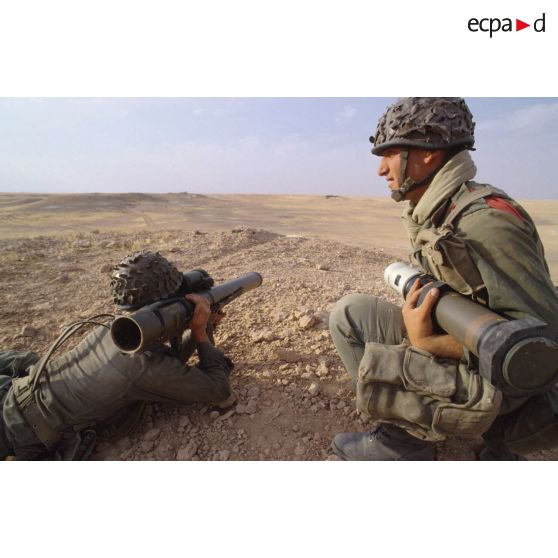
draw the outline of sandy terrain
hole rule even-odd
[[[263,286],[233,303],[215,341],[236,363],[232,384],[240,398],[239,405],[223,411],[200,405],[150,405],[141,425],[132,433],[115,441],[100,443],[94,459],[146,459],[319,460],[333,458],[328,446],[335,432],[368,429],[356,414],[350,385],[327,332],[327,316],[336,300],[347,293],[368,292],[398,302],[397,297],[388,291],[382,280],[384,266],[405,254],[405,241],[398,218],[400,208],[388,200],[285,196],[220,196],[216,198],[179,194],[161,196],[133,194],[126,195],[42,196],[1,194],[0,199],[0,245],[2,252],[0,346],[44,351],[64,324],[95,314],[113,311],[108,288],[110,267],[131,251],[143,248],[159,251],[182,269],[204,267],[218,281],[230,279],[250,271],[259,271],[265,277]],[[555,261],[558,202],[525,204],[537,220],[551,256]],[[472,459],[479,443],[458,440],[437,445],[437,459]],[[534,459],[557,459],[555,452],[540,452]]]
[[[268,230],[282,234],[299,234],[307,237],[333,240],[361,248],[381,248],[387,253],[406,258],[408,242],[399,220],[402,206],[387,198],[320,196],[279,196],[235,195],[207,196],[192,194],[94,194],[72,195],[0,194],[0,238],[11,238],[98,231],[182,230],[220,231],[242,226]],[[558,201],[546,200],[542,201],[523,201],[524,205],[536,222],[547,252],[547,258],[554,280],[558,283]]]

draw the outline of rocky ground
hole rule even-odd
[[[230,304],[215,341],[237,364],[231,381],[240,401],[226,410],[202,405],[149,405],[142,423],[128,436],[99,444],[92,459],[129,460],[318,460],[335,459],[328,446],[335,433],[371,428],[357,415],[348,377],[336,353],[327,329],[327,317],[337,299],[348,293],[365,292],[399,302],[383,283],[383,269],[395,259],[381,250],[363,250],[334,242],[281,235],[251,228],[208,233],[176,231],[139,232],[132,234],[93,232],[60,237],[41,237],[0,241],[2,253],[0,347],[45,351],[65,324],[100,313],[114,311],[109,292],[109,274],[112,266],[132,251],[143,249],[157,250],[183,270],[204,267],[218,283],[254,270],[263,274],[264,285]],[[480,442],[456,440],[437,445],[438,460],[472,460]],[[555,459],[553,452],[542,452],[536,459]]]

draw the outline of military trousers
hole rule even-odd
[[[35,353],[28,351],[6,350],[0,350],[0,460],[4,459],[9,455],[13,455],[13,449],[8,434],[5,421],[11,417],[4,417],[4,403],[11,387],[12,379],[26,374],[29,367],[34,364],[39,360],[39,356]]]
[[[351,378],[354,391],[357,384],[359,367],[364,355],[366,343],[379,343],[389,345],[398,345],[404,342],[405,331],[401,308],[393,304],[374,296],[361,294],[350,294],[339,300],[331,314],[329,324],[331,336],[342,361]]]
[[[340,299],[330,316],[330,331],[339,354],[351,378],[356,395],[357,409],[369,418],[398,426],[419,439],[435,442],[456,436],[475,438],[486,432],[498,415],[502,399],[501,393],[479,375],[470,370],[467,360],[441,358],[410,345],[405,338],[405,329],[401,308],[374,296],[353,294]]]

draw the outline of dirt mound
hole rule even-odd
[[[95,314],[114,311],[109,293],[109,270],[129,252],[143,248],[157,250],[183,270],[203,267],[219,282],[256,270],[264,276],[263,286],[232,303],[215,341],[236,363],[231,382],[241,401],[226,411],[202,405],[150,405],[143,423],[130,435],[111,443],[101,443],[93,457],[97,459],[308,460],[333,459],[328,445],[337,432],[369,429],[357,415],[349,381],[327,331],[328,315],[336,301],[345,294],[365,291],[398,303],[398,299],[383,283],[383,268],[395,259],[380,250],[363,250],[335,242],[280,235],[263,230],[240,228],[224,232],[176,231],[141,232],[136,234],[98,233],[0,241],[4,264],[0,272],[2,320],[0,327],[0,347],[45,351],[64,324]],[[472,459],[475,445],[458,440],[438,446],[438,459]],[[537,458],[556,458],[551,452],[543,452]]]

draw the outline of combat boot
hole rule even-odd
[[[434,460],[434,443],[419,440],[401,429],[392,425],[384,424],[373,432],[351,433],[343,433],[336,435],[332,442],[331,446],[334,453],[343,460],[368,461],[396,461],[400,460],[421,461]]]

